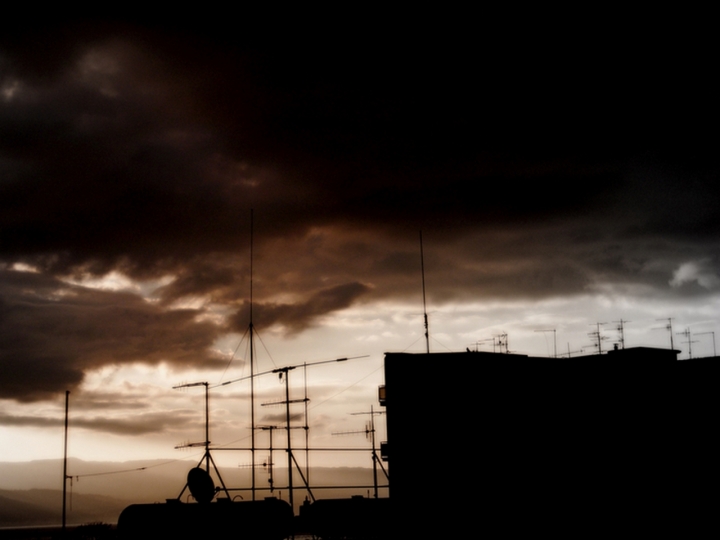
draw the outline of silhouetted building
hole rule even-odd
[[[417,525],[418,532],[431,524],[441,527],[447,537],[467,531],[469,520],[484,530],[499,529],[504,534],[531,530],[558,533],[614,531],[622,519],[657,518],[646,514],[666,480],[659,468],[667,443],[668,417],[663,414],[663,403],[670,397],[666,383],[670,364],[676,362],[678,351],[644,348],[615,350],[606,354],[567,358],[548,358],[477,352],[416,354],[394,353],[385,354],[385,399],[387,418],[390,495],[394,507],[404,510],[399,518]]]

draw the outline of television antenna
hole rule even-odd
[[[242,378],[250,380],[250,422],[251,442],[250,446],[251,460],[251,496],[253,501],[256,500],[256,437],[255,390],[255,370],[256,366],[254,337],[255,339],[255,330],[253,316],[254,298],[254,211],[252,208],[250,211],[250,291],[248,332],[250,365],[250,376]],[[232,381],[213,386],[213,388],[234,382],[242,379],[237,379]]]
[[[353,415],[370,415],[370,419],[367,424],[365,430],[366,438],[370,438],[372,448],[373,472],[374,498],[378,499],[378,481],[377,468],[379,464],[387,479],[390,479],[387,472],[382,464],[381,460],[377,453],[375,438],[375,424],[374,419],[376,415],[385,414],[385,411],[374,411],[372,404],[369,412],[350,413]]]
[[[352,415],[370,415],[371,419],[367,421],[365,430],[360,430],[340,432],[335,432],[331,434],[337,436],[365,434],[366,438],[371,441],[372,448],[373,470],[373,476],[374,498],[378,498],[378,489],[377,466],[380,466],[387,479],[389,479],[389,475],[383,465],[380,458],[377,454],[375,439],[375,430],[374,417],[377,415],[385,414],[385,411],[374,411],[374,410],[371,404],[370,412],[349,413]]]
[[[492,341],[494,342],[494,338],[488,338],[486,339],[480,340],[476,340],[476,341],[470,344],[471,345],[475,347],[474,352],[479,352],[479,348],[481,343],[484,343]],[[467,347],[466,349],[468,353],[469,352],[471,351],[469,347]]]
[[[692,348],[692,343],[697,343],[697,341],[692,341],[691,331],[689,327],[683,332],[679,332],[676,334],[685,336],[687,339],[687,341],[683,342],[688,344],[688,349],[689,359],[693,359]]]
[[[274,485],[273,468],[274,464],[273,457],[273,431],[279,428],[274,425],[269,425],[265,426],[258,426],[258,428],[262,430],[269,431],[269,456],[267,460],[263,462],[262,466],[268,473],[268,482],[270,486],[270,492],[273,493],[274,489]]]
[[[555,358],[559,357],[557,355],[557,348],[556,329],[552,328],[554,329],[549,329],[535,330],[535,332],[543,332],[541,333],[553,332],[554,338],[554,353],[553,357]]]
[[[256,490],[255,455],[256,451],[255,430],[255,404],[254,369],[255,365],[254,354],[254,335],[253,312],[253,267],[254,259],[253,255],[254,243],[254,210],[251,208],[250,245],[250,289],[249,324],[248,328],[249,334],[250,362],[251,418],[251,459],[252,463],[251,478],[251,488],[252,500],[254,501],[256,497]]]
[[[65,538],[66,526],[66,512],[67,490],[67,480],[73,478],[67,475],[67,467],[68,431],[69,403],[70,391],[66,389],[65,396],[65,405],[64,428],[64,446],[63,469],[63,492],[62,515],[62,534]]]
[[[493,352],[495,353],[496,345],[499,353],[509,354],[509,343],[508,336],[507,332],[503,332],[493,336]]]
[[[615,321],[618,325],[617,329],[620,335],[619,343],[620,345],[620,349],[625,349],[625,337],[624,326],[627,322],[628,323],[633,321],[626,321],[622,319],[618,320],[620,321]]]
[[[292,473],[294,464],[298,471],[309,494],[314,501],[315,499],[310,487],[306,476],[297,462],[293,453],[291,431],[294,427],[290,425],[291,418],[290,413],[290,404],[293,403],[305,402],[306,398],[295,400],[290,400],[289,391],[289,372],[299,367],[307,368],[308,367],[331,363],[340,362],[367,357],[368,355],[351,357],[344,357],[335,359],[289,366],[284,367],[257,373],[251,375],[230,380],[213,386],[212,388],[229,385],[244,380],[269,374],[278,374],[281,381],[284,380],[285,386],[285,399],[280,401],[265,403],[261,406],[285,405],[286,411],[286,416],[287,446],[286,450],[288,457],[288,480],[289,502],[292,508],[294,501],[294,494],[293,477]],[[254,465],[251,469],[255,470]],[[225,448],[227,451],[231,448]]]
[[[199,502],[209,502],[212,497],[205,501],[211,490],[216,491],[220,489],[224,490],[228,498],[230,498],[229,493],[221,476],[218,468],[210,453],[209,426],[209,382],[197,382],[174,386],[173,389],[178,389],[196,387],[201,386],[205,386],[205,442],[189,443],[175,447],[182,448],[203,446],[205,450],[203,456],[195,469],[191,470],[188,475],[188,480],[176,499],[180,500],[186,489],[190,489],[191,493]],[[212,482],[210,475],[210,467],[211,463],[223,488],[209,488],[209,482]],[[205,475],[197,472],[204,460],[205,464]]]
[[[570,348],[570,344],[571,343],[567,342],[567,352],[562,354],[561,356],[567,356],[567,358],[571,358],[573,354],[582,354],[583,352],[582,348],[579,350],[571,351]]]
[[[430,352],[429,337],[429,329],[427,312],[425,280],[424,259],[423,244],[422,231],[420,231],[420,244],[421,266],[422,281],[423,303],[424,327],[425,331],[426,349],[426,353],[429,354]]]
[[[657,319],[657,321],[667,321],[667,325],[663,328],[665,329],[669,332],[670,338],[670,348],[671,350],[675,350],[673,338],[672,318],[669,318],[665,319]]]
[[[716,357],[717,355],[716,351],[715,338],[715,333],[714,331],[711,331],[707,332],[695,333],[696,336],[713,334],[712,335],[713,343],[713,356]]]
[[[601,326],[608,324],[609,323],[600,323],[596,323],[597,330],[588,334],[592,339],[596,340],[596,342],[593,346],[593,348],[597,348],[598,354],[601,355],[602,353],[602,341],[607,339],[607,337],[601,335]]]

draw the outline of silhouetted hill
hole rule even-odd
[[[187,471],[196,465],[195,461],[178,461],[170,462],[161,460],[120,462],[91,462],[72,458],[68,460],[68,474],[73,477],[73,493],[102,495],[120,499],[127,499],[136,502],[152,502],[163,501],[167,498],[177,496],[184,485]],[[26,462],[0,463],[0,489],[13,490],[62,489],[62,460],[38,460]]]
[[[72,459],[68,465],[69,474],[73,475],[72,490],[68,484],[68,493],[72,492],[68,499],[67,522],[71,524],[94,522],[115,523],[122,509],[131,504],[161,502],[179,495],[185,484],[188,471],[197,465],[196,461],[108,462],[88,462]],[[61,522],[62,502],[62,459],[0,464],[0,527],[32,525],[56,525]],[[339,467],[335,468],[312,468],[310,472],[311,487],[361,485],[365,488],[342,489],[338,488],[312,490],[317,499],[372,494],[372,470],[368,468]],[[250,485],[250,470],[238,468],[221,468],[221,474],[228,488],[244,488]],[[278,469],[275,474],[275,486],[284,486],[287,482],[284,470]],[[267,472],[257,474],[257,484],[259,488],[267,487]],[[273,495],[287,500],[287,490],[275,489]],[[297,489],[295,496],[298,503],[305,498],[306,492]],[[231,496],[241,495],[248,500],[249,493],[234,491]],[[384,475],[379,471],[379,484],[386,483]],[[270,496],[270,491],[260,491],[259,497]],[[387,496],[387,490],[383,490],[380,496]],[[185,490],[184,499],[190,494]],[[296,479],[296,487],[302,484]]]
[[[168,498],[177,497],[185,484],[188,471],[197,465],[197,461],[163,461],[91,462],[72,458],[68,462],[68,474],[73,477],[73,494],[91,494],[131,500],[137,503],[163,502]],[[38,460],[26,462],[0,462],[0,490],[62,489],[62,459],[52,460]],[[372,485],[372,469],[361,467],[312,467],[311,472],[311,485]],[[250,485],[250,470],[243,468],[221,468],[222,477],[228,487],[246,487]],[[275,486],[286,484],[285,470],[278,467],[275,472]],[[261,488],[267,486],[267,471],[257,471],[257,485]],[[380,472],[379,482],[383,483],[383,476]]]
[[[44,506],[15,498],[15,492],[10,491],[0,490],[0,527],[11,526],[25,526],[36,525],[55,524],[60,521],[61,516],[55,508],[51,509]]]
[[[0,527],[19,526],[57,525],[62,521],[62,490],[0,490]],[[67,510],[67,523],[77,524],[95,522],[102,522],[111,523],[116,521],[119,514],[129,503],[125,500],[111,498],[99,495],[85,495],[74,494],[68,497]]]

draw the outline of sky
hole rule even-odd
[[[204,440],[203,388],[173,389],[175,385],[203,381],[214,385],[248,376],[251,291],[258,372],[350,356],[346,363],[314,365],[290,372],[291,397],[303,397],[307,380],[311,439],[316,446],[367,446],[364,435],[332,435],[364,429],[370,407],[376,408],[384,352],[424,352],[422,262],[432,351],[492,350],[498,335],[506,334],[510,352],[543,356],[594,352],[591,332],[601,331],[603,351],[617,343],[622,320],[626,346],[676,346],[682,358],[711,355],[720,317],[720,229],[715,88],[703,58],[704,44],[675,41],[663,28],[638,36],[630,26],[609,32],[527,32],[511,24],[493,32],[453,19],[428,19],[407,29],[368,27],[247,29],[248,23],[189,17],[177,21],[89,19],[20,24],[0,32],[0,461],[60,458],[65,390],[71,390],[71,455],[89,460],[196,459],[196,450],[175,450],[176,445]],[[211,389],[211,441],[219,446],[249,445],[249,384],[240,382]],[[257,420],[266,426],[281,422],[285,410],[258,405],[283,398],[284,383],[273,374],[257,377]],[[324,464],[371,464],[366,454],[351,458],[320,457]],[[224,464],[248,464],[249,456],[222,452]]]

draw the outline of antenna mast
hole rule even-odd
[[[254,371],[254,347],[253,336],[254,332],[253,319],[253,258],[254,236],[254,212],[251,208],[250,249],[250,311],[249,334],[250,356],[250,374],[251,396],[251,459],[252,463],[251,472],[251,486],[252,500],[254,501],[256,497],[255,446],[255,420]]]
[[[552,328],[554,329],[549,329],[537,330],[534,332],[542,332],[544,333],[549,332],[553,332],[554,338],[554,353],[553,357],[556,358],[558,357],[557,350],[557,348],[556,329]]]
[[[600,356],[602,353],[602,341],[606,338],[601,335],[601,331],[600,326],[608,324],[604,322],[602,323],[596,323],[597,331],[593,332],[589,334],[590,337],[597,340],[595,347],[597,347],[598,353]]]
[[[206,473],[210,475],[210,468],[211,462],[215,470],[216,474],[224,491],[229,499],[229,494],[218,468],[210,452],[209,427],[209,383],[205,381],[201,382],[189,383],[174,386],[173,389],[181,389],[202,386],[205,388],[205,441],[201,443],[190,443],[183,445],[176,446],[176,448],[203,446],[205,449],[203,457],[198,464],[198,468],[205,460]],[[192,494],[192,489],[190,485],[190,478],[178,496],[179,501],[186,489],[190,488]]]
[[[626,321],[622,319],[619,320],[621,321],[616,321],[619,325],[617,329],[619,331],[620,337],[620,348],[624,350],[625,348],[625,330],[624,325],[629,322],[632,322],[630,321]]]
[[[672,318],[668,318],[667,320],[668,320],[667,328],[669,332],[670,336],[671,351],[672,350],[674,350],[673,332],[672,327]]]
[[[374,498],[378,499],[378,482],[377,467],[379,463],[382,468],[380,460],[377,455],[375,437],[375,424],[374,419],[375,415],[384,414],[384,412],[375,412],[372,405],[371,405],[369,413],[350,413],[354,415],[369,414],[370,416],[370,421],[365,431],[366,435],[370,435],[371,444],[372,446],[373,470]]]
[[[70,391],[66,389],[65,398],[65,408],[64,431],[64,448],[63,471],[63,493],[62,516],[62,527],[63,537],[65,537],[66,527],[66,510],[67,488],[67,460],[68,426],[69,399]]]
[[[717,356],[715,342],[715,332],[713,331],[709,331],[711,332],[705,332],[694,334],[697,336],[701,335],[705,335],[712,334],[713,342],[713,356],[715,357]]]
[[[682,335],[686,337],[688,341],[684,342],[688,344],[688,349],[689,359],[693,359],[692,348],[692,343],[697,342],[692,340],[692,337],[691,332],[689,327],[683,332],[678,332],[678,335]]]
[[[426,305],[425,277],[424,264],[423,241],[422,235],[422,231],[420,231],[420,240],[421,262],[422,283],[423,299],[423,305],[424,323],[426,343],[426,351],[429,355],[430,352],[429,341],[429,329],[427,312]]]

